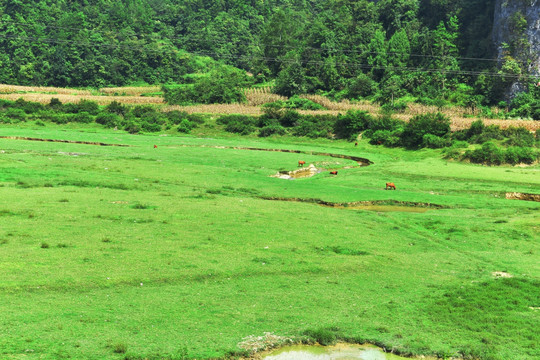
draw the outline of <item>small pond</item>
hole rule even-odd
[[[271,352],[262,358],[265,360],[403,360],[409,358],[401,357],[396,355],[385,353],[380,348],[370,345],[364,345],[340,344],[335,346],[317,346],[297,345],[284,347]]]

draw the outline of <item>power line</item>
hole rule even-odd
[[[334,64],[340,67],[373,70],[388,70],[400,72],[418,72],[439,73],[468,76],[474,76],[483,75],[489,77],[497,77],[513,79],[525,78],[526,79],[535,79],[539,76],[529,75],[518,75],[489,72],[462,70],[440,69],[433,68],[377,66],[369,64],[353,62],[335,62]],[[162,50],[152,49],[138,45],[114,44],[99,44],[88,42],[56,39],[41,37],[26,37],[14,35],[4,35],[0,34],[0,38],[14,39],[38,43],[44,43],[72,44],[90,47],[92,46],[113,49],[126,49],[130,50],[137,49],[142,52],[157,52],[162,53]],[[310,60],[283,59],[263,56],[233,55],[221,54],[209,51],[190,52],[190,54],[220,58],[227,58],[235,60],[255,60],[289,64],[298,63],[322,66],[326,63],[324,61]],[[173,52],[177,49],[171,49]]]
[[[445,56],[396,52],[382,52],[372,51],[339,49],[333,48],[323,49],[314,47],[302,46],[301,50],[313,50],[319,52],[337,52],[351,54],[360,54],[364,55],[368,54],[379,55],[406,55],[412,57],[422,58],[445,59],[468,60],[492,62],[500,62],[500,59],[494,58],[463,57]],[[267,45],[255,44],[243,41],[237,41],[233,44],[238,45],[238,44],[247,45],[254,45],[258,46],[296,50],[299,47],[290,45]],[[44,25],[45,28],[67,29],[77,31],[93,31],[96,29],[90,29],[60,26],[56,25]],[[0,20],[0,23],[5,23],[26,26],[30,27],[34,24]],[[206,39],[207,42],[221,46],[230,44],[230,42],[222,42],[210,39]],[[185,37],[172,36],[164,39],[165,40],[175,40],[184,41]],[[144,38],[144,34],[139,34],[135,33],[131,35],[141,38]]]

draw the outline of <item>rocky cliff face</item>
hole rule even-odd
[[[511,44],[519,34],[516,34],[516,24],[517,14],[521,15],[521,18],[526,20],[525,35],[527,38],[529,49],[519,49],[528,52],[527,57],[531,62],[528,69],[531,74],[536,75],[540,75],[540,0],[496,0],[494,18],[493,39],[498,49],[499,59],[503,54],[503,50],[502,43]],[[513,56],[518,55],[514,53]]]

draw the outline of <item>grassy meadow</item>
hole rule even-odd
[[[0,359],[206,359],[248,355],[239,345],[247,336],[262,336],[267,332],[299,341],[312,333],[352,342],[371,342],[403,355],[499,360],[506,359],[532,360],[540,358],[540,265],[540,203],[505,199],[506,192],[540,193],[540,165],[525,167],[489,167],[442,160],[438,150],[411,151],[370,146],[365,140],[355,147],[348,142],[277,137],[261,139],[228,135],[208,137],[132,135],[89,125],[33,127],[26,124],[0,126],[0,136],[54,139],[130,145],[119,147],[0,138]],[[341,203],[367,201],[391,204],[436,204],[424,212],[355,210],[325,207],[312,202],[267,200],[271,198],[315,199]],[[271,177],[279,171],[295,170],[299,159],[326,169],[339,169],[337,177],[324,171],[310,178],[287,180]],[[309,151],[358,156],[372,160],[371,166],[359,167],[351,160],[313,155]],[[241,150],[234,147],[301,150],[308,153]],[[384,191],[385,182],[395,182],[397,191]]]

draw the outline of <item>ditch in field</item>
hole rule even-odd
[[[260,199],[275,201],[300,202],[316,204],[321,206],[349,210],[364,210],[382,212],[405,212],[422,213],[432,209],[442,209],[447,207],[441,205],[430,203],[414,202],[391,200],[362,201],[343,203],[338,203],[330,202],[318,199],[291,198],[273,197],[263,197]]]
[[[271,352],[262,357],[265,360],[349,360],[399,360],[407,358],[384,352],[380,348],[370,345],[359,345],[339,344],[335,346],[311,346],[303,345],[287,346]]]

